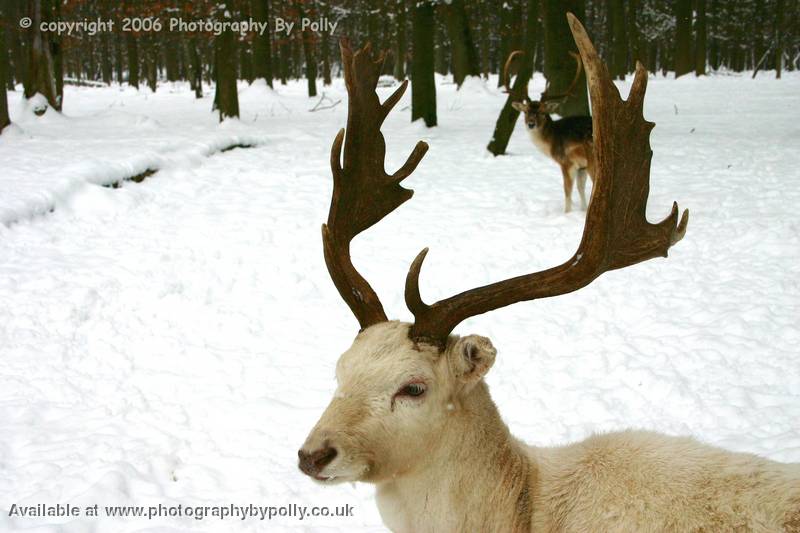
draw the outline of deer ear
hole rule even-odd
[[[523,113],[527,111],[527,104],[522,102],[512,102],[512,107],[519,112]]]
[[[496,350],[488,338],[477,335],[469,335],[455,340],[447,346],[448,363],[455,378],[465,387],[470,387],[481,380],[492,366],[495,360]]]
[[[553,113],[557,113],[560,107],[561,102],[555,101],[550,101],[548,102],[542,102],[540,105],[540,110],[545,113],[549,114]]]

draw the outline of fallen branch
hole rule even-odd
[[[327,97],[325,93],[323,92],[320,99],[317,103],[313,108],[308,111],[313,112],[333,108],[341,102],[341,99],[334,102],[331,98]],[[324,106],[320,104],[326,101],[331,102],[330,104]]]

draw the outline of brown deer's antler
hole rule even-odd
[[[324,253],[327,267],[337,289],[358,320],[362,329],[387,319],[377,294],[353,266],[350,254],[350,242],[356,235],[375,224],[411,197],[414,191],[403,188],[399,183],[413,172],[428,149],[428,144],[419,141],[404,165],[393,174],[387,174],[384,169],[385,141],[380,128],[387,115],[400,99],[407,88],[407,80],[381,105],[375,91],[384,58],[383,53],[373,60],[370,45],[353,52],[348,41],[342,38],[340,45],[346,87],[348,94],[348,114],[346,131],[340,130],[333,143],[331,151],[331,167],[334,181],[332,199],[327,223],[322,226]],[[344,143],[343,164],[339,163]]]
[[[646,206],[649,190],[649,170],[652,154],[648,137],[654,124],[643,119],[642,108],[648,74],[642,65],[637,63],[635,78],[627,101],[623,101],[582,25],[572,14],[568,14],[569,23],[587,72],[593,113],[593,133],[596,174],[591,202],[587,213],[582,240],[574,256],[563,264],[546,270],[509,279],[465,292],[430,305],[422,301],[419,289],[419,274],[427,249],[423,250],[412,263],[406,280],[405,299],[416,320],[409,333],[413,339],[442,347],[451,331],[466,318],[519,302],[565,294],[584,287],[603,273],[667,254],[669,248],[684,236],[688,221],[688,209],[678,221],[678,206],[674,203],[671,215],[656,225],[646,221]]]
[[[582,64],[580,56],[574,52],[569,51],[569,54],[576,60],[576,72],[573,79],[565,92],[553,95],[548,94],[549,90],[549,83],[548,85],[543,93],[541,93],[539,101],[542,102],[565,99],[571,95],[579,79],[582,68]]]
[[[524,57],[524,52],[521,50],[515,50],[510,53],[505,62],[503,68],[503,81],[506,93],[511,93],[512,91],[510,84],[510,76],[509,71],[512,64],[517,57]],[[525,92],[527,97],[527,81],[525,84]]]

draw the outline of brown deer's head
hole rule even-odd
[[[549,118],[550,114],[557,112],[561,104],[572,94],[579,79],[582,68],[582,64],[579,56],[573,52],[569,52],[576,61],[576,74],[565,92],[558,94],[549,94],[549,84],[541,94],[539,100],[531,100],[527,93],[527,83],[524,88],[526,96],[520,101],[512,102],[512,107],[523,114],[526,126],[530,130],[544,125]],[[504,83],[507,92],[511,92],[510,85],[510,68],[517,58],[523,58],[524,52],[517,50],[511,53],[507,59],[503,69]]]
[[[464,420],[458,413],[474,409],[478,398],[488,398],[483,378],[494,362],[496,352],[488,338],[473,335],[461,337],[450,334],[459,323],[470,317],[519,302],[564,294],[581,289],[603,273],[663,255],[685,235],[689,212],[680,217],[676,203],[667,219],[653,225],[645,219],[649,182],[649,133],[653,125],[641,117],[647,74],[639,64],[628,101],[623,102],[580,22],[569,15],[571,28],[587,69],[594,114],[598,175],[581,242],[574,256],[561,265],[476,288],[428,305],[420,296],[419,277],[427,249],[423,250],[412,263],[405,282],[405,302],[414,316],[413,324],[389,321],[375,291],[353,266],[349,252],[351,240],[409,199],[413,193],[399,184],[415,170],[428,148],[420,141],[403,166],[391,175],[384,170],[385,141],[379,127],[406,89],[406,81],[381,105],[375,90],[384,57],[373,58],[369,45],[354,52],[345,39],[340,44],[349,105],[346,131],[341,129],[333,143],[330,161],[334,184],[328,220],[322,228],[325,261],[334,284],[360,323],[360,332],[349,349],[340,358],[336,367],[337,387],[334,397],[299,451],[299,468],[318,482],[368,481],[377,483],[426,466],[438,448],[449,445],[451,454],[460,442],[442,438],[445,430]]]

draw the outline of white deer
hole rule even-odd
[[[350,262],[349,241],[403,203],[412,193],[398,184],[416,168],[428,146],[419,143],[404,166],[391,176],[384,172],[385,143],[379,126],[405,90],[405,83],[381,106],[375,91],[382,59],[373,60],[368,47],[354,53],[344,40],[341,47],[349,104],[346,141],[342,129],[333,143],[331,162],[335,186],[327,225],[322,226],[325,259],[334,284],[359,321],[362,329],[336,366],[338,389],[329,405],[299,452],[299,467],[306,474],[324,484],[361,481],[376,484],[378,508],[387,527],[398,532],[800,532],[800,464],[782,464],[747,454],[733,453],[692,440],[637,430],[598,435],[564,447],[540,448],[527,446],[512,436],[500,416],[483,379],[495,361],[496,352],[489,339],[475,335],[460,337],[450,333],[463,319],[518,302],[567,293],[583,287],[604,272],[660,256],[685,235],[688,212],[679,219],[677,205],[666,220],[654,225],[645,220],[648,185],[650,124],[641,117],[647,74],[639,64],[628,101],[622,101],[580,23],[570,15],[568,19],[587,71],[593,107],[597,176],[581,243],[574,257],[560,266],[473,289],[431,305],[423,304],[417,283],[426,249],[413,262],[406,281],[406,301],[415,318],[413,324],[388,321],[377,295]]]

